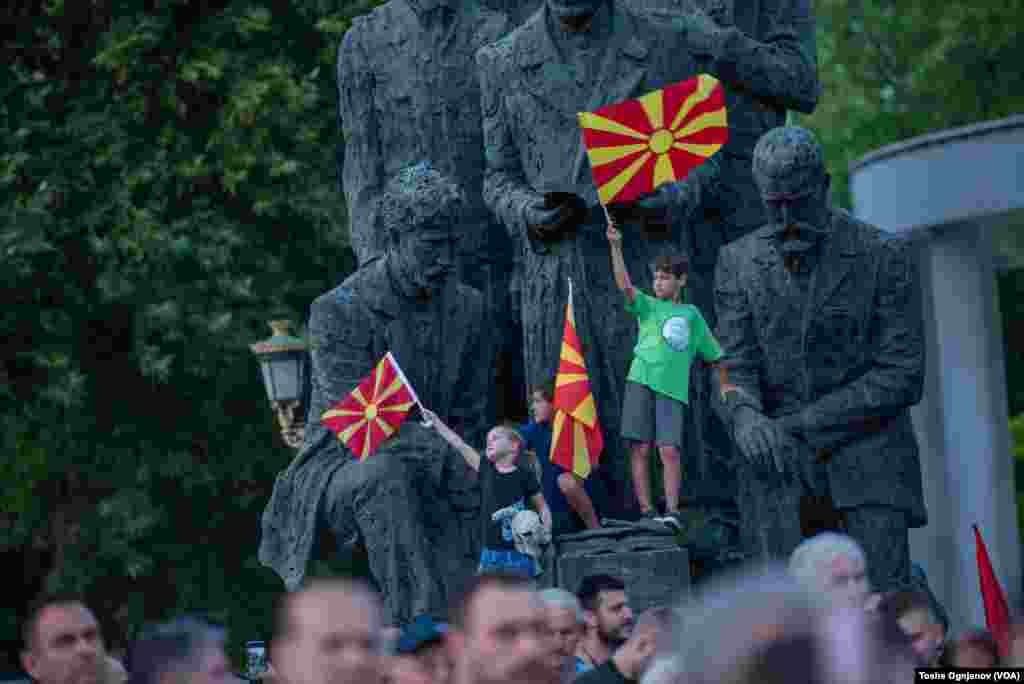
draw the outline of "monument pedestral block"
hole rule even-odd
[[[669,605],[690,591],[690,555],[687,549],[679,544],[676,535],[657,523],[639,523],[620,527],[610,526],[597,530],[559,537],[556,541],[557,561],[556,585],[574,593],[585,576],[595,574],[607,574],[618,577],[625,582],[631,605],[635,613],[659,605]]]

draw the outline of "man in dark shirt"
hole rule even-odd
[[[660,635],[667,630],[671,620],[671,612],[668,607],[660,606],[648,610],[640,615],[630,636],[614,653],[608,660],[591,670],[582,673],[574,681],[578,684],[628,684],[632,682],[638,682],[653,660]]]
[[[590,670],[606,662],[616,650],[627,640],[632,632],[635,621],[626,591],[625,583],[619,578],[602,574],[596,574],[583,577],[576,593],[583,607],[586,624],[585,634],[577,648],[577,654],[582,662],[583,669]]]

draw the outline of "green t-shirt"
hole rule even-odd
[[[626,310],[638,317],[639,334],[627,380],[642,384],[657,392],[688,404],[689,376],[691,364],[697,355],[707,362],[718,361],[722,355],[721,349],[698,309],[694,306],[658,299],[635,289],[635,298],[631,304],[627,299]]]

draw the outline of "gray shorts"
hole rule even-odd
[[[622,413],[621,435],[627,439],[644,443],[654,443],[660,446],[674,446],[681,449],[684,429],[685,405],[680,401],[653,391],[649,387],[627,380],[625,388]]]

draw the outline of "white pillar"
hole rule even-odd
[[[979,525],[998,577],[1014,608],[1019,596],[1021,568],[1012,456],[1008,424],[1003,348],[990,231],[962,224],[922,239],[920,258],[927,361],[925,397],[912,412],[922,451],[922,467],[929,525],[911,533],[911,556],[924,566],[934,591],[949,612],[954,632],[969,626],[984,626],[985,618],[979,588],[972,524]]]

